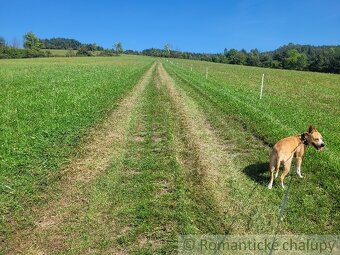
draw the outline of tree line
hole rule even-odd
[[[257,49],[253,49],[248,52],[244,49],[240,50],[232,49],[224,49],[224,53],[210,54],[185,52],[170,50],[168,44],[164,45],[164,49],[156,49],[154,48],[143,50],[142,53],[144,55],[157,57],[190,59],[220,63],[232,64],[271,68],[297,70],[311,71],[331,73],[340,73],[340,46],[321,46],[301,45],[289,43],[273,51],[261,52]]]
[[[253,49],[248,52],[244,49],[240,50],[234,49],[224,49],[223,53],[209,54],[202,53],[184,52],[177,50],[172,50],[170,44],[165,44],[164,49],[155,49],[157,48],[146,49],[142,51],[124,50],[121,42],[116,42],[111,49],[105,49],[95,43],[84,44],[74,39],[62,38],[40,39],[32,32],[28,32],[24,36],[23,50],[13,45],[8,45],[3,37],[0,37],[0,58],[19,58],[42,57],[49,57],[53,55],[49,50],[58,49],[67,50],[65,56],[91,56],[95,55],[104,56],[112,56],[119,55],[123,53],[127,54],[142,55],[157,57],[189,59],[231,64],[273,68],[322,72],[333,73],[340,73],[340,45],[334,46],[319,46],[292,44],[285,45],[273,51],[261,52],[257,49]]]
[[[50,50],[60,49],[61,50],[67,50],[65,56],[71,57],[74,56],[91,56],[95,55],[104,56],[112,56],[119,55],[123,53],[123,47],[121,42],[116,42],[112,49],[105,49],[95,43],[89,44],[84,44],[74,39],[62,38],[41,39],[36,36],[33,32],[29,32],[24,35],[24,39],[23,48],[19,48],[19,45],[9,45],[4,38],[0,36],[0,59],[9,58],[24,58],[45,57],[49,57],[54,56]],[[98,54],[93,54],[96,52]]]

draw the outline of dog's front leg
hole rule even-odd
[[[300,178],[303,178],[302,174],[301,176],[301,171],[302,157],[297,157],[296,160],[296,168],[297,166],[296,170],[297,174]]]

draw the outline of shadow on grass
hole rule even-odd
[[[262,185],[267,185],[269,180],[269,163],[267,162],[260,162],[246,166],[243,171],[249,178],[258,183]]]

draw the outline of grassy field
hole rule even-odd
[[[324,136],[327,142],[328,152],[321,154],[311,151],[313,157],[320,157],[321,165],[317,165],[313,161],[314,169],[313,173],[320,177],[320,183],[324,188],[336,190],[338,185],[339,173],[340,160],[338,156],[340,152],[340,140],[338,136],[340,129],[340,108],[339,101],[340,87],[338,86],[340,79],[339,75],[292,71],[265,69],[249,67],[214,64],[195,61],[181,61],[177,64],[171,65],[174,69],[182,78],[195,85],[195,88],[200,89],[218,103],[225,110],[234,114],[246,128],[252,131],[258,138],[271,145],[275,143],[278,138],[306,131],[308,124],[314,124]],[[259,100],[260,79],[263,72],[265,76],[264,99]],[[208,66],[209,78],[205,79],[206,67]],[[192,65],[194,72],[189,71]],[[328,171],[325,175],[323,171]]]
[[[339,182],[340,172],[340,163],[339,159],[340,145],[339,132],[340,114],[339,101],[340,87],[338,86],[340,79],[338,75],[266,69],[238,66],[223,65],[192,61],[176,61],[172,63],[166,61],[169,72],[183,88],[197,97],[197,101],[202,101],[202,111],[206,111],[208,105],[212,106],[214,110],[209,116],[214,116],[216,111],[222,111],[224,116],[232,119],[266,145],[273,145],[279,138],[304,132],[309,124],[315,125],[323,135],[327,144],[327,150],[323,153],[317,153],[313,148],[309,149],[304,161],[303,166],[306,178],[294,185],[294,189],[287,215],[287,221],[292,221],[295,231],[303,233],[312,231],[312,225],[316,227],[313,231],[321,233],[332,231],[339,231],[339,204],[336,198],[340,196]],[[264,156],[257,159],[258,163],[243,169],[252,180],[265,185],[267,181],[261,172],[266,170],[265,163],[268,158]],[[265,90],[263,99],[259,101],[259,88],[262,73],[265,73]],[[208,66],[208,79],[204,76]],[[307,211],[303,210],[300,205],[308,207]],[[229,130],[225,130],[223,134],[228,134]],[[315,220],[319,224],[312,224]],[[297,194],[304,194],[302,197]],[[254,154],[259,154],[258,150]],[[314,215],[318,215],[316,220]]]
[[[65,57],[68,51],[69,50],[53,49],[43,49],[42,51],[46,52],[47,51],[51,52],[52,56]],[[75,55],[77,51],[78,50],[72,50],[73,54]]]
[[[327,149],[320,154],[310,147],[302,166],[303,179],[295,178],[295,172],[288,204],[279,230],[279,234],[338,234],[340,229],[339,201],[339,152],[340,148],[339,129],[339,75],[265,69],[183,60],[155,60],[146,57],[126,56],[110,58],[67,58],[0,61],[1,102],[1,165],[0,180],[1,248],[8,254],[24,253],[73,254],[176,254],[178,234],[271,234],[276,226],[279,209],[285,193],[278,185],[268,191],[268,159],[271,145],[284,136],[298,134],[306,130],[309,124],[314,124],[324,136]],[[262,73],[265,73],[265,87],[263,100],[259,100],[259,85]],[[204,76],[208,66],[208,80]]]
[[[59,49],[43,49],[41,50],[45,52],[47,51],[51,52],[51,56],[56,57],[66,57],[69,52],[69,50]],[[92,55],[93,54],[95,56],[99,56],[99,55],[101,51],[93,51]],[[72,50],[72,54],[75,56],[77,52],[77,50]]]
[[[146,58],[139,58],[121,57],[119,58],[77,58],[10,60],[1,60],[0,65],[0,103],[1,107],[0,120],[1,129],[0,142],[1,167],[0,174],[0,235],[7,235],[11,230],[7,228],[8,222],[14,221],[21,225],[29,221],[21,216],[33,205],[44,202],[43,192],[59,176],[53,173],[67,162],[75,147],[88,129],[99,121],[109,112],[116,107],[117,103],[133,86],[153,60]]]

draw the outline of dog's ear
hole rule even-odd
[[[311,133],[316,130],[311,124],[308,129],[308,133]]]

